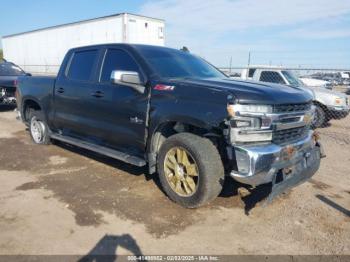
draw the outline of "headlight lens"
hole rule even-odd
[[[251,105],[237,104],[231,105],[233,104],[229,104],[227,107],[228,114],[231,116],[234,116],[238,113],[236,112],[245,113],[272,113],[273,109],[272,106],[268,105]]]
[[[272,130],[268,130],[271,126],[271,119],[263,115],[266,113],[272,113],[272,106],[266,105],[247,105],[235,104],[233,105],[228,105],[227,108],[228,113],[231,118],[230,122],[231,130],[231,143],[261,142],[268,141],[272,141]],[[256,116],[253,114],[258,114]]]
[[[343,99],[338,97],[338,98],[335,99],[335,104],[338,105],[339,105],[343,104]]]

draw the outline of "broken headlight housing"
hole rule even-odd
[[[227,105],[227,110],[230,117],[230,137],[231,143],[237,143],[260,142],[267,142],[272,140],[272,132],[271,128],[272,120],[265,114],[271,114],[273,110],[272,106],[268,105],[254,105],[232,104]]]

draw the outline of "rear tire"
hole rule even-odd
[[[46,145],[50,144],[49,128],[48,127],[45,120],[43,113],[40,111],[36,111],[32,109],[31,109],[29,113],[29,130],[32,140],[35,144]]]
[[[190,133],[181,133],[172,136],[164,141],[159,151],[157,164],[161,184],[165,192],[171,200],[187,208],[195,208],[204,205],[217,197],[222,190],[224,179],[224,170],[221,158],[217,149],[210,140]],[[184,154],[188,155],[184,158]],[[181,152],[179,158],[179,152]]]

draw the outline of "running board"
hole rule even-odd
[[[146,161],[144,159],[134,156],[129,155],[125,153],[105,147],[89,143],[85,141],[78,139],[70,137],[57,134],[52,134],[49,136],[53,139],[82,148],[113,158],[133,165],[141,167],[146,165]]]

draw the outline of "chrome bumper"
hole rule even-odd
[[[273,186],[281,184],[292,186],[293,183],[297,184],[310,177],[318,170],[320,163],[320,158],[324,156],[322,148],[320,144],[315,142],[313,138],[313,132],[310,130],[308,136],[304,139],[289,145],[282,146],[274,144],[251,146],[236,146],[231,148],[232,150],[233,161],[237,163],[237,171],[231,171],[230,175],[239,182],[255,186],[272,182]]]

